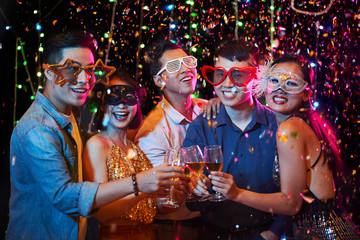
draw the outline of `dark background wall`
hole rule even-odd
[[[33,93],[42,83],[42,77],[37,77],[37,72],[41,72],[40,66],[42,54],[39,50],[44,39],[54,32],[72,29],[81,29],[92,33],[98,41],[99,57],[105,60],[106,56],[113,10],[114,10],[113,34],[108,55],[108,64],[124,68],[146,87],[149,95],[143,110],[146,114],[158,100],[156,92],[143,73],[143,60],[144,50],[149,42],[159,37],[169,37],[189,49],[192,54],[198,58],[200,67],[205,64],[211,64],[213,57],[212,53],[218,42],[235,37],[235,31],[239,37],[255,43],[259,48],[264,59],[270,56],[275,57],[289,51],[295,51],[304,54],[313,64],[317,78],[314,99],[319,105],[317,110],[333,124],[339,133],[346,168],[343,173],[338,173],[337,188],[346,209],[357,225],[360,225],[359,198],[359,119],[360,91],[359,86],[360,72],[359,45],[360,13],[358,0],[334,1],[331,7],[332,1],[294,1],[298,10],[292,10],[290,1],[275,1],[272,8],[270,1],[261,0],[213,1],[120,1],[116,3],[111,1],[79,0],[38,1],[32,0],[0,0],[0,49],[1,91],[0,123],[1,135],[1,161],[0,172],[1,234],[5,230],[8,219],[9,179],[9,142],[14,123],[20,118],[32,102]],[[204,98],[213,97],[213,91],[200,76],[195,95]],[[322,11],[330,7],[326,13],[317,15],[312,13]],[[92,111],[87,104],[84,110]],[[36,28],[38,22],[42,29]],[[21,46],[19,51],[16,46]]]

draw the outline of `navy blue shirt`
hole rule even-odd
[[[275,114],[255,100],[255,105],[252,120],[243,131],[233,124],[226,111],[224,105],[222,105],[216,119],[208,120],[200,115],[189,125],[185,139],[183,143],[184,147],[195,145],[199,145],[202,150],[208,145],[221,145],[224,157],[224,165],[222,171],[231,174],[234,178],[237,187],[260,193],[272,193],[280,190],[273,177],[273,166],[275,157],[276,135],[277,126]],[[205,221],[215,226],[226,229],[250,227],[254,227],[269,224],[274,220],[274,216],[268,213],[263,212],[236,202],[227,200],[219,203],[209,202],[203,202],[187,203],[187,207],[192,211],[200,210]]]

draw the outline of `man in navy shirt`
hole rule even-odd
[[[255,47],[241,40],[234,40],[221,44],[216,53],[215,67],[205,65],[202,69],[202,73],[207,82],[213,85],[217,95],[222,103],[216,118],[209,120],[201,115],[190,124],[183,145],[185,147],[198,144],[203,150],[206,145],[221,145],[224,157],[224,165],[222,171],[232,175],[237,187],[261,193],[269,193],[278,191],[279,187],[274,180],[273,173],[276,140],[275,135],[277,128],[276,119],[274,113],[259,103],[252,95],[253,79],[255,78],[258,55]],[[284,224],[288,218],[284,216],[278,217],[232,201],[226,200],[222,202],[203,202],[187,203],[187,207],[192,210],[200,210],[206,225],[202,239],[279,239],[283,232]],[[193,193],[206,193],[206,186],[199,181],[197,186],[193,189]],[[208,186],[211,181],[207,180]]]

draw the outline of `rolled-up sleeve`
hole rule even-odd
[[[26,142],[22,145],[24,153],[23,156],[29,156],[25,159],[21,159],[19,164],[24,164],[31,173],[31,181],[36,182],[41,189],[41,194],[48,199],[55,208],[66,214],[76,216],[80,215],[86,217],[91,213],[92,207],[99,183],[87,182],[77,182],[77,171],[76,164],[77,158],[62,149],[68,149],[71,143],[67,143],[61,135],[53,129],[45,126],[36,126],[24,135],[22,142]]]

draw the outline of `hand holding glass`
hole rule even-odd
[[[181,148],[180,151],[180,157],[181,159],[184,163],[185,167],[185,171],[184,171],[186,176],[191,177],[196,175],[197,176],[203,172],[204,165],[205,165],[202,152],[198,145],[193,145],[195,146]],[[188,202],[196,201],[198,198],[192,194],[190,193],[189,193],[187,198],[186,199],[187,203]]]
[[[220,145],[212,145],[210,146],[206,146],[204,149],[204,156],[206,167],[209,172],[214,171],[221,171],[223,167],[223,156],[222,152],[221,147]],[[227,200],[225,196],[217,192],[208,200],[216,202]]]
[[[164,165],[167,166],[183,166],[181,158],[179,156],[179,149],[171,148],[166,151],[166,152],[164,160]],[[170,192],[168,196],[162,203],[163,206],[171,208],[176,208],[180,206],[172,199],[173,192],[174,186],[173,184],[170,188]],[[180,179],[178,178],[174,178],[170,179],[173,183],[174,184]]]

